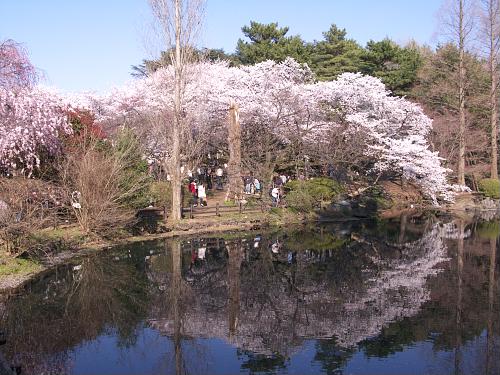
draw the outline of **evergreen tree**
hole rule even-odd
[[[273,60],[279,62],[283,61],[287,57],[291,57],[300,62],[307,62],[307,48],[303,40],[298,36],[286,36],[289,30],[288,26],[280,28],[277,23],[264,24],[253,21],[251,21],[249,26],[242,27],[242,32],[249,41],[245,41],[241,39],[238,39],[235,57],[238,62],[245,65],[251,65],[268,60]]]
[[[408,95],[412,86],[416,81],[418,71],[423,62],[422,57],[419,52],[418,48],[411,44],[406,47],[401,47],[391,40],[387,38],[379,42],[371,41],[368,42],[364,53],[362,57],[362,67],[361,71],[366,74],[380,78],[388,88],[397,95]]]
[[[138,65],[132,65],[132,71],[131,75],[135,77],[145,77],[159,69],[159,68],[167,66],[171,64],[171,51],[161,51],[160,58],[151,60],[145,58],[142,63]],[[207,60],[213,62],[221,60],[226,60],[231,62],[231,66],[235,62],[234,55],[226,54],[223,49],[217,49],[203,48],[194,50],[194,61],[200,61]]]
[[[333,23],[329,30],[323,33],[324,40],[310,44],[310,50],[311,54],[310,59],[310,67],[315,72],[317,79],[325,81],[334,79],[339,75],[345,72],[355,72],[360,71],[361,67],[363,50],[356,41],[350,39],[346,39],[346,29],[340,29]]]

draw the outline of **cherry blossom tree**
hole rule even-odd
[[[204,62],[186,66],[186,77],[181,110],[185,126],[181,135],[183,161],[187,161],[202,149],[204,143],[217,132],[226,132],[230,103],[237,103],[239,110],[239,120],[244,132],[257,137],[260,131],[276,140],[272,147],[291,150],[303,155],[328,144],[328,137],[335,132],[341,132],[346,143],[359,138],[362,142],[352,142],[370,162],[370,168],[365,173],[375,175],[383,173],[402,176],[418,185],[433,202],[437,203],[438,198],[451,199],[450,188],[447,182],[447,169],[442,167],[439,155],[430,149],[427,137],[432,128],[432,122],[419,106],[403,98],[391,95],[379,79],[359,74],[345,73],[335,81],[315,83],[309,69],[290,58],[280,63],[269,61],[241,68],[231,67],[225,62],[210,63]],[[84,100],[102,121],[121,119],[122,123],[138,117],[140,125],[144,128],[144,139],[153,155],[168,159],[171,154],[172,135],[167,128],[154,126],[157,116],[172,122],[174,113],[172,103],[174,72],[170,66],[159,70],[149,77],[135,81],[103,97]],[[271,173],[276,165],[276,158],[269,164]]]
[[[0,87],[7,88],[26,87],[31,86],[36,82],[38,74],[35,67],[31,63],[26,52],[19,43],[12,40],[6,40],[1,42],[0,43]]]
[[[389,172],[401,174],[421,187],[424,193],[436,203],[439,196],[448,200],[452,198],[447,180],[448,169],[442,167],[438,153],[431,150],[427,138],[432,126],[432,120],[426,116],[419,106],[401,97],[392,96],[379,79],[359,74],[345,73],[334,81],[315,84],[319,92],[318,99],[328,105],[330,111],[341,113],[341,118],[349,125],[345,130],[347,136],[353,137],[360,133],[366,136],[366,148],[364,153],[374,161],[373,167],[369,172]],[[335,127],[339,124],[330,124]]]
[[[31,175],[35,169],[39,168],[43,156],[56,156],[61,150],[61,135],[70,134],[72,130],[66,115],[65,105],[55,93],[40,87],[19,89],[14,91],[0,87],[0,171],[10,174],[16,172],[23,174]]]
[[[35,86],[38,76],[36,69],[29,60],[27,53],[20,44],[12,40],[0,41],[0,173],[18,173],[30,175],[39,167],[43,156],[51,157],[61,152],[60,135],[71,133],[71,128],[65,113],[65,106],[58,95],[47,89]]]

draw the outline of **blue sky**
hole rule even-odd
[[[0,0],[0,40],[13,39],[22,43],[29,52],[32,62],[45,73],[46,83],[66,91],[104,91],[115,85],[120,85],[130,79],[131,65],[140,63],[143,58],[150,57],[146,43],[149,20],[149,10],[146,0]],[[421,43],[435,44],[436,14],[441,4],[441,0],[236,0],[207,0],[204,31],[200,41],[203,46],[214,48],[223,48],[228,52],[233,52],[238,38],[242,37],[241,27],[253,20],[264,23],[278,22],[280,26],[290,26],[289,35],[300,34],[306,41],[319,40],[332,23],[346,29],[349,36],[364,45],[369,39],[378,40],[388,37],[400,43],[414,39]]]

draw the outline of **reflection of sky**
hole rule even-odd
[[[133,346],[119,348],[116,336],[111,334],[102,335],[95,340],[76,347],[72,354],[73,374],[175,374],[175,359],[172,338],[160,335],[156,330],[145,328],[138,331],[137,340]],[[451,351],[434,351],[432,339],[404,347],[403,351],[380,358],[367,356],[363,351],[356,351],[341,370],[345,374],[399,374],[438,374],[442,375],[454,373],[455,352]],[[250,371],[242,370],[242,366],[249,358],[243,354],[237,355],[237,350],[224,340],[200,338],[182,341],[182,354],[187,374],[232,374]],[[325,372],[320,363],[314,360],[316,353],[316,340],[306,340],[300,349],[285,361],[285,368],[277,368],[268,373],[307,374]],[[485,342],[487,334],[483,334],[463,347],[461,351],[461,373],[472,374],[477,370],[477,351]]]
[[[456,353],[453,351],[434,351],[432,340],[428,340],[404,347],[404,351],[396,353],[385,358],[367,357],[364,353],[360,352],[355,353],[344,369],[344,374],[398,375],[421,374],[434,374],[438,375],[455,374],[455,357]],[[486,337],[486,330],[482,335],[469,342],[462,347],[458,355],[460,359],[460,368],[459,373],[471,375],[478,373],[483,373],[484,369],[478,363],[478,359],[476,356],[478,347],[485,345]],[[479,361],[484,360],[486,354],[484,352]],[[500,361],[497,357],[494,361]]]
[[[346,298],[336,303],[332,289],[323,286],[321,278],[298,278],[295,282],[314,291],[307,300],[303,301],[305,316],[293,315],[289,308],[295,300],[281,290],[282,279],[263,275],[258,257],[249,257],[241,268],[232,269],[230,260],[220,248],[209,247],[208,241],[197,241],[195,246],[189,246],[183,256],[185,272],[191,260],[191,250],[199,257],[205,256],[202,269],[188,285],[196,298],[186,298],[182,332],[187,336],[182,341],[182,355],[187,374],[219,374],[250,373],[252,369],[262,369],[268,374],[309,374],[330,372],[348,374],[454,374],[456,353],[447,349],[456,345],[456,335],[461,333],[460,374],[485,374],[486,348],[486,333],[479,331],[485,328],[488,310],[486,282],[489,258],[464,257],[463,286],[461,291],[464,322],[457,328],[454,315],[457,294],[456,239],[443,242],[443,236],[457,238],[455,225],[436,225],[415,240],[398,246],[397,256],[390,254],[370,260],[377,266],[364,269],[363,284],[367,291],[362,293],[357,289],[344,291]],[[43,345],[33,353],[42,356],[42,365],[65,361],[70,372],[76,374],[174,374],[176,369],[172,336],[174,327],[168,309],[164,305],[166,296],[160,293],[148,315],[135,315],[126,304],[112,305],[114,309],[128,311],[124,316],[130,319],[115,325],[126,331],[119,333],[113,327],[115,319],[106,318],[99,330],[83,336],[79,330],[68,327],[69,346],[82,341],[67,352],[50,356],[53,350],[61,350],[61,345],[49,346],[50,352]],[[147,255],[152,284],[167,288],[171,280],[169,255],[162,244],[154,252],[147,244],[133,252],[128,248],[124,258],[130,268],[144,269],[142,259]],[[229,337],[227,295],[222,290],[232,291],[230,284],[240,270],[242,275],[240,295],[246,302],[240,302],[238,330]],[[253,236],[247,243],[250,251],[258,251],[281,265],[273,271],[287,273],[291,266],[286,263],[287,248],[285,243],[277,256],[270,255],[272,242],[262,239],[258,250],[253,250],[254,242]],[[500,337],[498,333],[498,299],[495,299],[491,317],[494,329],[491,375],[500,375],[500,358],[494,358],[500,351]],[[298,252],[296,267],[304,275],[312,269],[303,266],[312,264],[316,270],[327,260],[309,259],[315,252]],[[266,288],[258,289],[276,304],[271,308],[253,291],[261,281]],[[30,358],[31,346],[26,346],[23,359],[37,363],[39,358]],[[45,293],[57,284],[53,279],[54,283],[42,284],[37,293]],[[465,240],[465,249],[481,244],[473,238]],[[20,350],[13,342],[7,341],[12,353]],[[485,254],[490,254],[490,241],[483,242]],[[437,265],[445,271],[431,280],[427,278],[437,273]],[[200,276],[211,274],[214,278],[201,283]],[[206,254],[197,252],[200,245],[207,246]],[[349,264],[342,258],[331,258],[342,265]],[[99,332],[103,334],[83,343],[84,337],[94,337]],[[265,355],[277,351],[286,357]],[[39,308],[47,308],[53,302],[46,301]],[[253,264],[255,275],[246,268]],[[336,340],[321,340],[331,336],[336,336]],[[60,293],[67,290],[57,283]],[[33,330],[27,329],[24,335],[29,335]],[[325,270],[325,277],[334,277]],[[138,303],[148,303],[140,297]],[[402,325],[405,316],[410,320]],[[450,314],[449,321],[443,313]]]

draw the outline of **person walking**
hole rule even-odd
[[[252,182],[251,177],[247,176],[246,176],[242,179],[244,180],[245,188],[244,187],[245,194],[250,194],[251,192],[251,184]]]
[[[205,185],[203,184],[199,184],[197,187],[197,188],[199,203],[200,206],[207,206],[206,195]]]
[[[255,188],[255,192],[258,194],[260,194],[261,189],[261,185],[259,180],[256,177],[253,182],[253,184]]]
[[[192,195],[192,202],[195,206],[196,205],[197,199],[197,185],[195,181],[193,179],[189,184],[188,188],[190,192]]]
[[[222,190],[223,188],[222,180],[223,174],[224,173],[222,168],[220,166],[216,171],[216,185],[217,183],[216,189],[218,190]]]
[[[275,186],[271,191],[271,195],[273,204],[273,207],[277,207],[279,203],[280,197],[280,193],[279,188]]]

